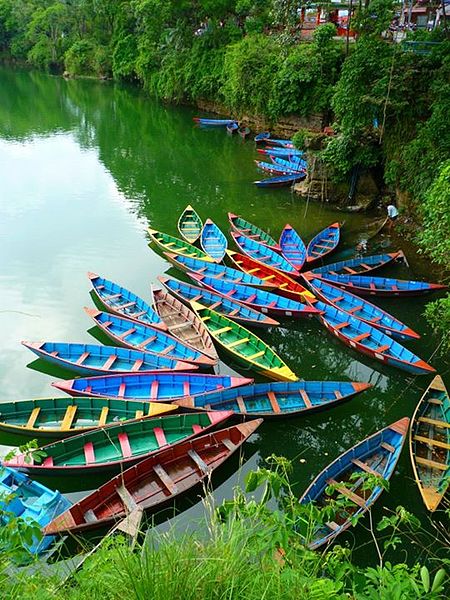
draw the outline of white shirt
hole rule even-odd
[[[387,213],[389,218],[393,218],[397,217],[399,213],[398,212],[397,208],[393,205],[388,205],[387,209]]]

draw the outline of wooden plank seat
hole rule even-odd
[[[235,399],[238,405],[239,409],[241,413],[246,413],[246,409],[247,410],[243,399],[242,396],[237,396]]]
[[[225,326],[213,332],[215,334],[219,335],[221,334],[229,331],[233,329],[232,328],[231,326]]]
[[[106,370],[109,370],[113,364],[117,359],[118,358],[116,354],[113,354],[109,356],[103,365],[102,368]]]
[[[252,294],[251,296],[246,299],[247,304],[248,302],[252,302],[257,298],[257,294]]]
[[[364,471],[378,477],[382,477],[382,475],[378,472],[371,468],[367,463],[363,462],[358,459],[352,459],[352,463],[360,468]]]
[[[258,256],[257,253],[252,253],[255,254],[256,254],[257,258],[254,258],[257,260],[261,262],[263,262],[271,259],[270,258],[270,257],[264,255]]]
[[[102,323],[102,324],[104,328],[108,328],[111,324],[112,326],[112,321],[106,321]]]
[[[202,432],[203,430],[203,429],[200,425],[196,424],[195,423],[192,427],[193,432],[194,434],[198,434]]]
[[[312,407],[312,404],[310,399],[307,393],[304,389],[300,389],[299,391],[302,398],[304,402],[306,407],[308,408]]]
[[[122,340],[136,331],[136,328],[134,327],[131,328],[122,333],[118,336],[117,337]]]
[[[336,531],[340,529],[340,527],[336,522],[332,521],[329,521],[325,523],[326,526],[333,531]]]
[[[374,352],[382,353],[389,349],[390,347],[390,345],[388,344],[380,346],[376,348],[375,348]]]
[[[82,365],[85,360],[89,357],[90,353],[91,352],[84,352],[78,359],[76,362],[76,365]]]
[[[128,435],[126,432],[122,432],[118,434],[118,438],[123,458],[128,458],[132,456],[132,451],[129,440]]]
[[[334,329],[339,330],[344,328],[350,325],[350,323],[348,322],[341,322],[334,326]]]
[[[250,341],[248,337],[246,337],[234,341],[227,345],[227,348],[233,348],[242,344],[246,343]]]
[[[143,348],[157,339],[157,336],[155,335],[152,336],[146,339],[138,345],[138,348]]]
[[[193,334],[189,336],[184,337],[183,340],[185,342],[190,342],[197,339],[202,338],[202,335],[196,332],[196,333]]]
[[[273,274],[266,276],[262,278],[263,281],[267,281],[274,278],[276,276]],[[286,284],[288,283],[284,284],[284,285],[288,285]],[[282,287],[281,285],[280,287]]]
[[[98,425],[100,427],[104,426],[106,424],[109,411],[109,407],[107,406],[103,406],[105,407],[102,407],[101,413],[99,418]]]
[[[370,266],[365,263],[360,263],[360,267],[361,265],[364,269],[368,270],[371,270],[373,267]]]
[[[170,493],[173,494],[177,493],[177,487],[175,483],[161,465],[158,464],[153,467],[153,470]]]
[[[108,301],[116,299],[122,296],[122,293],[118,292],[120,293],[116,293],[108,296],[103,297],[105,298],[103,299]]]
[[[351,274],[355,274],[356,272],[355,270],[347,266],[344,266],[344,270],[347,272]]]
[[[187,397],[190,395],[190,385],[189,381],[184,380],[186,381],[183,382],[183,395]]]
[[[63,419],[61,423],[61,428],[60,426],[61,431],[66,431],[70,430],[71,427],[77,411],[77,405],[69,405],[66,409]]]
[[[189,457],[193,460],[198,467],[204,474],[208,474],[210,472],[210,468],[208,466],[198,454],[195,450],[189,450],[188,453]]]
[[[229,314],[229,316],[233,316],[239,313],[240,311],[240,309],[233,309]]]
[[[352,308],[347,310],[348,313],[353,314],[356,312],[357,312],[362,309],[364,305],[360,304],[362,305],[358,305]]]
[[[267,391],[267,396],[271,405],[273,411],[278,414],[282,411],[281,410],[275,395],[273,391],[269,391],[268,393]]]
[[[94,447],[92,442],[86,442],[83,447],[84,454],[85,456],[85,460],[86,464],[91,464],[95,463],[95,454]]]
[[[31,412],[26,425],[26,428],[32,428],[34,427],[40,413],[41,409],[40,407],[35,407]]]
[[[334,297],[333,302],[337,302],[335,303],[342,301],[344,298],[344,296],[339,296],[335,298]],[[349,310],[348,312],[350,312]]]
[[[233,290],[230,290],[224,295],[229,297],[236,293],[236,289],[231,289]]]
[[[252,355],[245,357],[249,360],[254,360],[261,357],[265,354],[265,350],[262,350]]]
[[[197,302],[197,301],[202,299],[203,295],[201,294],[199,294],[197,295],[189,301],[192,302]]]
[[[154,435],[159,448],[166,446],[168,442],[167,441],[164,430],[160,427],[155,427],[153,430]]]
[[[165,348],[159,353],[162,355],[166,355],[170,353],[176,346],[175,344],[171,344]]]
[[[116,487],[116,491],[120,498],[124,506],[129,513],[138,508],[135,500],[128,490],[124,485]]]
[[[142,359],[137,359],[131,368],[131,372],[135,372],[139,370],[145,361]]]
[[[370,338],[371,334],[370,332],[365,332],[353,338],[351,338],[351,341],[356,342],[356,343],[368,338],[369,336]]]
[[[337,482],[333,479],[328,479],[327,483],[336,487],[336,491],[342,495],[346,497],[356,504],[362,508],[366,508],[366,503],[364,499],[353,492],[347,488],[342,484]]]
[[[277,306],[278,302],[279,301],[275,300],[271,302],[267,305],[266,309],[267,308],[272,308],[276,306]]]
[[[138,419],[143,417],[144,415],[144,411],[142,410],[136,410],[135,413],[135,418]],[[151,411],[151,407],[149,410]]]
[[[419,464],[423,466],[426,466],[430,468],[443,471],[447,471],[448,467],[448,465],[444,463],[440,463],[435,461],[429,460],[419,456],[415,455],[415,461]]]
[[[150,394],[150,400],[156,400],[158,396],[159,381],[155,379],[152,383],[151,385]]]
[[[126,383],[122,382],[119,387],[118,393],[118,397],[120,398],[124,398],[126,387]]]
[[[167,248],[168,247],[175,245],[175,242],[171,241],[172,242],[167,242],[164,244]]]
[[[254,268],[253,268],[247,271],[248,274],[252,274],[260,270],[260,268],[258,267]]]
[[[430,446],[435,446],[446,450],[450,450],[450,444],[445,442],[430,438],[418,435],[415,435],[413,439],[416,441],[424,443]]]
[[[189,321],[187,322],[186,322],[169,326],[169,330],[173,331],[174,330],[184,329],[186,328],[193,327],[193,323]]]
[[[445,421],[438,420],[426,417],[419,417],[417,421],[432,425],[442,428],[450,428],[450,423]]]
[[[129,302],[124,304],[117,308],[120,310],[123,310],[131,307],[135,305],[136,305],[136,301],[131,301]]]
[[[432,404],[438,405],[442,405],[442,400],[441,400],[438,398],[429,398],[427,401]]]
[[[393,446],[386,442],[383,442],[380,444],[382,448],[386,449],[388,452],[393,453],[395,452],[395,448]]]
[[[105,285],[101,284],[95,287],[99,290],[101,290],[105,288]]]
[[[210,310],[213,310],[222,304],[222,301],[219,301],[215,302],[210,306],[209,307]]]

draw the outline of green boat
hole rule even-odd
[[[186,257],[200,259],[207,262],[214,262],[212,258],[201,250],[187,242],[176,237],[150,228],[147,229],[152,241],[163,251],[168,251],[175,254],[184,256]]]
[[[199,239],[203,226],[202,220],[194,209],[189,204],[181,215],[178,221],[178,230],[183,238],[190,244],[194,244]]]
[[[230,223],[234,231],[249,238],[275,250],[281,249],[275,239],[262,229],[241,217],[229,212],[228,217]]]
[[[257,371],[269,378],[281,381],[297,381],[298,378],[278,355],[269,346],[253,333],[230,319],[192,300],[191,305],[210,333],[214,340],[238,362]]]
[[[29,399],[0,403],[0,431],[29,440],[34,439],[47,441],[62,439],[100,427],[147,416],[155,417],[175,410],[177,406],[154,402],[145,402],[116,399],[106,399],[86,397],[67,397]]]
[[[191,438],[228,419],[233,413],[229,411],[213,411],[205,413],[193,413],[141,419],[109,426],[84,433],[43,446],[40,450],[45,453],[42,461],[29,453],[19,454],[2,463],[5,466],[16,468],[33,476],[64,475],[80,475],[80,488],[83,484],[82,477],[90,473],[115,472],[125,469],[163,448]]]

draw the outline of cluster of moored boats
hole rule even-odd
[[[203,223],[196,211],[188,205],[177,222],[181,238],[149,228],[150,239],[178,269],[188,274],[193,283],[163,276],[159,277],[160,289],[153,288],[151,305],[126,288],[97,274],[87,273],[98,309],[84,309],[113,345],[54,342],[22,342],[40,358],[78,374],[78,378],[52,383],[71,398],[49,398],[1,403],[0,430],[26,440],[37,439],[41,449],[39,456],[25,452],[3,461],[0,490],[9,493],[7,504],[8,513],[38,521],[46,537],[28,546],[35,553],[48,548],[55,536],[129,523],[124,530],[145,511],[153,512],[205,480],[249,438],[265,418],[285,418],[333,407],[370,387],[369,383],[335,381],[302,381],[286,362],[252,330],[279,326],[278,319],[317,318],[332,334],[352,348],[384,363],[417,374],[429,374],[435,370],[400,343],[420,337],[411,328],[367,300],[365,296],[411,296],[444,288],[440,285],[372,276],[372,272],[405,257],[399,252],[360,257],[324,265],[322,260],[338,247],[341,225],[333,223],[305,244],[298,233],[287,224],[277,241],[263,230],[239,216],[230,213],[231,237],[241,252],[228,250],[228,238],[210,218]],[[358,443],[319,473],[300,499],[300,503],[326,503],[329,486],[349,500],[347,508],[315,530],[309,547],[316,548],[330,541],[352,524],[353,517],[368,510],[382,492],[381,484],[367,490],[364,474],[388,479],[392,476],[408,431],[409,418],[405,417]],[[436,377],[418,404],[410,427],[410,450],[417,483],[429,510],[435,511],[445,493],[450,463],[450,401],[440,376]],[[92,472],[111,479],[73,505],[57,491],[51,491],[33,478],[58,474],[71,475],[82,490],[84,476]],[[275,381],[254,384],[252,378],[202,373],[204,369],[211,370],[219,361],[218,350],[231,356],[232,362]],[[233,266],[222,263],[226,256]]]

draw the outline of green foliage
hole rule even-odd
[[[352,29],[366,36],[374,36],[378,37],[382,32],[386,31],[393,18],[394,13],[394,9],[397,4],[394,0],[371,0],[363,7],[361,6],[356,12],[352,22]]]
[[[442,341],[441,354],[447,357],[450,350],[450,293],[446,297],[439,299],[427,304],[425,310],[425,316],[436,334],[439,335]]]

